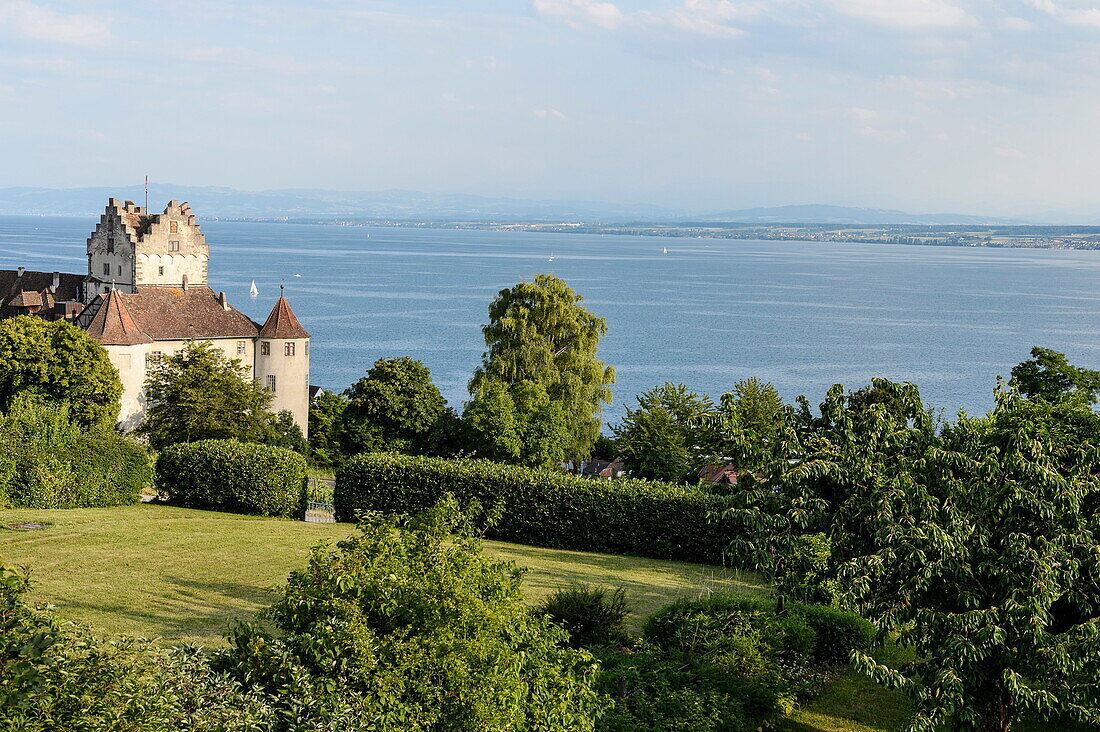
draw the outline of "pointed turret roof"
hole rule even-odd
[[[107,294],[87,327],[88,333],[102,345],[134,345],[153,342],[153,340],[138,327],[123,303],[123,298],[119,292],[112,290]]]
[[[261,338],[282,339],[299,339],[310,338],[309,333],[304,329],[292,310],[285,297],[280,296],[259,333]]]

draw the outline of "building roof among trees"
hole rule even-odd
[[[281,339],[303,339],[311,337],[301,324],[293,312],[286,298],[281,296],[276,303],[266,321],[260,330],[259,335],[264,338]]]
[[[108,292],[99,304],[98,309],[87,327],[87,332],[102,345],[135,345],[154,341],[139,328],[123,303],[121,293],[112,290]]]
[[[136,293],[115,293],[139,329],[153,340],[176,340],[226,338],[255,338],[260,327],[243,313],[230,305],[206,286],[193,286],[186,289],[166,287],[139,287]]]

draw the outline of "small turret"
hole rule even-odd
[[[307,437],[309,398],[309,348],[310,336],[298,320],[285,297],[281,295],[259,332],[255,371],[259,384],[274,394],[270,409],[274,412],[286,410],[293,415],[303,434]]]

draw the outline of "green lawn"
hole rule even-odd
[[[305,565],[310,548],[323,541],[336,542],[355,531],[352,525],[296,522],[143,504],[135,506],[105,509],[0,511],[0,526],[22,521],[46,521],[55,524],[51,528],[29,531],[0,530],[0,554],[8,564],[30,566],[34,583],[31,600],[54,605],[62,617],[81,621],[105,633],[142,635],[169,644],[192,642],[210,645],[219,644],[229,619],[249,617],[275,599],[272,588],[284,581],[290,571]],[[755,575],[697,565],[608,555],[536,548],[499,542],[486,542],[486,552],[529,569],[524,579],[525,594],[532,602],[557,588],[575,581],[624,587],[633,608],[634,623],[672,600],[713,590],[762,591]]]

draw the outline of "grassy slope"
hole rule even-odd
[[[107,633],[126,633],[160,638],[166,643],[193,642],[218,645],[229,619],[249,617],[274,599],[272,588],[285,580],[290,571],[305,565],[310,548],[324,540],[336,542],[355,531],[351,525],[283,521],[143,504],[133,507],[47,511],[19,510],[0,511],[0,526],[19,521],[50,521],[53,528],[31,531],[0,530],[0,554],[7,563],[30,566],[35,584],[31,599],[55,605],[63,617],[78,620]],[[524,581],[526,595],[531,601],[573,581],[623,586],[634,607],[635,621],[678,597],[716,589],[758,591],[761,587],[753,576],[692,564],[537,548],[486,541],[486,552],[529,569]]]

